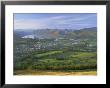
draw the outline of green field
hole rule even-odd
[[[91,74],[95,74],[97,73],[93,71],[96,70],[97,66],[96,55],[97,57],[96,52],[81,52],[65,51],[50,51],[52,52],[48,51],[50,52],[38,53],[37,55],[37,52],[33,53],[32,56],[22,58],[21,61],[17,62],[15,70],[15,74],[26,74],[24,73],[30,74],[34,74],[39,75],[37,74],[41,75],[44,74],[44,75],[48,73],[49,69],[50,70],[52,71],[48,74],[52,75],[50,74],[56,74],[54,73],[58,72],[57,75],[60,74],[58,75],[62,74],[63,75],[66,73],[68,74],[69,72],[67,71],[72,70],[74,72],[76,69],[78,71],[82,70],[86,72],[88,74],[93,75]],[[82,74],[85,72],[78,72],[77,74]],[[73,75],[75,74],[71,72],[69,73],[72,75]],[[90,69],[89,71],[91,72],[86,71],[86,69]],[[28,69],[28,73],[27,71]],[[76,75],[76,71],[75,73]],[[65,73],[63,74],[61,73]],[[54,72],[55,71],[57,72]]]

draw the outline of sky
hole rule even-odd
[[[35,30],[42,29],[48,29],[46,28],[51,29],[80,29],[92,27],[97,27],[97,14],[95,13],[15,13],[14,16],[14,30],[25,29],[37,29]]]

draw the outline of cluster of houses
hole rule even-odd
[[[21,53],[25,52],[23,53],[27,52],[26,53],[30,52],[34,52],[35,51],[49,49],[47,50],[55,49],[59,49],[67,47],[71,47],[75,45],[80,44],[81,40],[80,39],[74,40],[76,39],[68,39],[60,38],[56,38],[56,39],[49,41],[47,39],[47,43],[46,41],[44,42],[43,43],[41,39],[41,42],[40,40],[36,42],[34,41],[35,42],[29,41],[31,42],[24,44],[26,45],[22,44],[19,44],[19,45],[15,47],[17,53],[18,52],[23,52]],[[92,44],[88,44],[88,48],[89,47],[95,46]]]

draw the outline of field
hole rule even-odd
[[[20,76],[25,75],[47,75],[48,76],[49,75],[54,76],[52,75],[59,76],[72,76],[70,75],[75,76],[79,76],[77,75],[81,76],[79,75],[83,76],[88,75],[94,76],[98,74],[97,73],[96,71],[71,71],[67,72],[61,71],[41,71],[27,70],[17,70],[19,71],[15,71],[14,74],[15,75],[22,75]]]

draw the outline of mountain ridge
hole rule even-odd
[[[17,31],[15,29],[14,34],[15,34],[20,37],[25,38],[30,38],[27,36],[31,36],[31,35],[35,37],[31,37],[33,38],[36,37],[34,38],[45,39],[49,39],[54,38],[52,39],[61,38],[69,38],[67,39],[72,38],[76,39],[81,38],[96,38],[97,36],[97,28],[96,27],[92,27],[90,28],[85,28],[78,30],[73,30],[69,29],[71,30],[67,29],[61,30],[57,29],[53,29],[52,31],[52,29],[38,30],[30,30],[26,31],[28,30],[23,31],[25,30],[19,31],[21,30]]]

